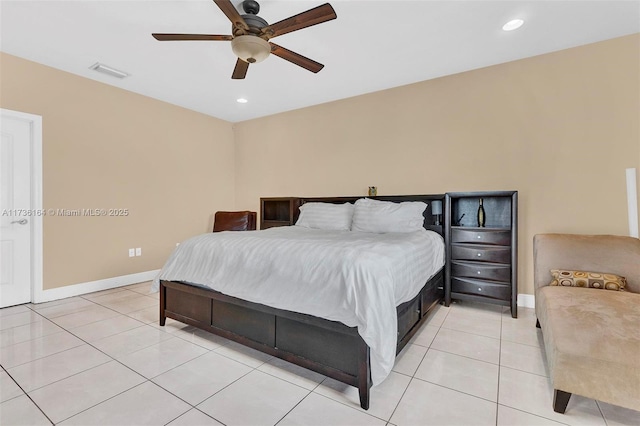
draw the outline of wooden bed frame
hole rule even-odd
[[[348,327],[342,323],[304,314],[278,309],[232,297],[207,288],[179,282],[160,280],[160,325],[164,326],[168,317],[221,336],[309,369],[358,388],[361,408],[369,409],[371,381],[370,349],[359,335],[356,327]],[[443,269],[427,282],[415,298],[397,307],[398,325],[398,340],[396,354],[400,352],[417,331],[430,312],[443,299]],[[442,227],[433,225],[433,217],[431,213],[431,200],[444,200],[444,195],[418,195],[414,196],[383,196],[370,198],[393,202],[412,201],[423,201],[429,204],[425,212],[425,228],[443,234]],[[353,202],[361,197],[332,197],[328,198],[301,198],[299,202],[329,202],[336,203]]]

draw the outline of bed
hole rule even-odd
[[[417,200],[428,204],[421,218],[420,231],[404,236],[391,234],[374,236],[359,232],[304,230],[297,225],[260,231],[227,232],[199,236],[182,243],[163,268],[156,283],[160,292],[160,326],[170,318],[205,330],[325,375],[358,388],[362,409],[369,409],[371,385],[382,381],[393,365],[393,359],[411,339],[436,304],[442,299],[444,251],[441,227],[433,225],[431,201],[444,199],[443,195],[371,197],[377,200],[398,203]],[[301,207],[309,203],[352,204],[361,197],[300,198]],[[278,257],[310,266],[294,268],[272,264]],[[399,278],[413,284],[393,287],[383,284]],[[326,253],[335,253],[336,260],[350,265],[348,271]],[[418,263],[429,264],[429,271],[411,266]],[[261,272],[260,264],[269,264],[269,273]],[[229,286],[228,281],[241,281],[242,286]],[[361,294],[353,289],[365,287]]]

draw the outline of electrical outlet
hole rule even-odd
[[[135,255],[137,256],[141,256],[142,252],[141,253],[141,248],[136,248],[135,251]]]
[[[129,253],[129,257],[134,257],[135,255],[135,249],[133,248],[129,248],[128,253]]]

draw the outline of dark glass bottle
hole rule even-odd
[[[478,227],[485,227],[485,222],[486,218],[485,211],[483,205],[483,200],[481,197],[479,200],[479,206],[477,214],[477,217]]]

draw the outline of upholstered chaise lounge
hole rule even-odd
[[[640,239],[628,237],[600,235],[596,236],[557,234],[542,234],[534,236],[534,272],[536,313],[543,335],[550,376],[554,391],[554,411],[564,413],[572,393],[608,403],[640,411]],[[570,281],[561,279],[550,285],[554,279],[550,271],[558,269],[613,274],[626,278],[626,286],[623,291],[614,291],[598,288],[580,288],[588,282],[582,279],[573,282],[579,286],[566,286]],[[594,287],[601,287],[600,281],[594,280]]]

